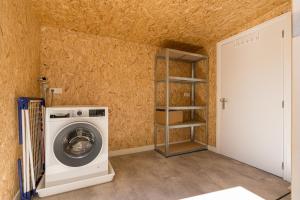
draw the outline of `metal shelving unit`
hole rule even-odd
[[[192,53],[171,49],[166,48],[161,50],[156,56],[155,77],[155,110],[164,110],[166,114],[165,117],[165,124],[160,124],[155,121],[154,138],[155,150],[162,154],[166,157],[203,150],[207,150],[208,136],[208,100],[209,96],[208,92],[208,57],[204,55]],[[191,84],[191,105],[187,106],[170,106],[170,83],[183,84]],[[175,61],[186,62],[191,65],[191,77],[186,77],[170,76],[170,61]],[[170,129],[181,129],[184,128],[190,128],[190,137],[189,141],[185,141],[176,143],[170,143]],[[192,120],[176,124],[169,124],[169,115],[170,111],[190,111],[191,114],[190,119]],[[196,84],[205,84],[207,91],[206,104],[200,106],[195,104],[195,100]],[[196,63],[200,61],[206,61],[205,67],[207,67],[206,76],[207,78],[195,78]],[[157,84],[165,84],[165,105],[163,106],[158,105],[157,98]],[[158,60],[165,60],[165,77],[162,79],[158,79],[156,73]],[[205,127],[205,134],[206,142],[200,142],[195,140],[195,127]],[[205,111],[205,120],[195,120],[195,111],[200,110]],[[158,144],[158,128],[162,128],[164,132],[164,140],[163,144]]]

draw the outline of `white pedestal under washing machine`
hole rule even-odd
[[[45,125],[45,187],[52,187],[57,185],[61,185],[83,180],[106,175],[108,174],[108,107],[102,107],[92,106],[84,107],[86,106],[77,107],[52,107],[46,108]]]

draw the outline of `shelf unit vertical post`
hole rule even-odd
[[[156,119],[155,121],[156,115],[156,107],[158,106],[157,93],[157,75],[158,59],[156,54],[154,62],[154,117],[153,115],[154,119],[154,139],[153,137],[154,143],[154,149],[157,149],[157,137],[158,131],[157,133]]]
[[[165,88],[166,94],[166,108],[165,112],[166,116],[164,117],[166,117],[165,124],[166,122],[165,131],[165,154],[168,155],[169,153],[169,108],[170,104],[169,100],[170,90],[169,70],[170,70],[169,67],[169,49],[168,51],[167,49],[165,58],[166,64],[166,85],[166,90]]]
[[[210,84],[209,85],[210,77],[209,62],[209,58],[208,58],[203,62],[205,62],[205,66],[207,69],[207,73],[206,71],[207,77],[206,76],[207,81],[207,85],[206,90],[207,88],[206,107],[206,120],[205,133],[206,141],[206,145],[208,145],[209,140],[208,136],[209,130],[209,102],[210,92],[209,94],[210,86],[209,88]]]
[[[195,106],[195,83],[194,81],[191,85],[191,105],[194,106]],[[192,142],[196,141],[195,140],[195,135],[194,130],[195,132],[194,128],[195,129],[193,125],[190,129],[191,133],[191,136],[190,137]],[[195,78],[195,64],[193,61],[191,64],[191,77],[194,78]],[[195,110],[191,110],[191,120],[193,121],[195,118]]]

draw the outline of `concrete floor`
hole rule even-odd
[[[114,200],[153,199],[157,200],[164,199],[177,199],[189,197],[237,186],[241,186],[253,192],[266,199],[274,200],[279,197],[288,192],[289,183],[285,182],[280,178],[255,168],[209,151],[197,152],[169,158],[165,158],[153,151],[140,153],[116,157],[110,159],[116,173],[114,181],[109,183],[95,186],[42,199],[47,200],[106,200]],[[291,199],[286,197],[285,200]]]

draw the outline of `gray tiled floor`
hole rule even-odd
[[[111,158],[111,162],[116,172],[115,180],[109,183],[95,186],[50,197],[44,198],[44,200],[101,200],[130,199],[128,200],[141,199],[145,200],[150,199],[178,199],[202,194],[236,186],[242,186],[266,199],[273,200],[288,192],[288,188],[289,184],[278,177],[223,156],[207,151],[198,152],[169,158],[165,158],[155,152],[152,151]]]

